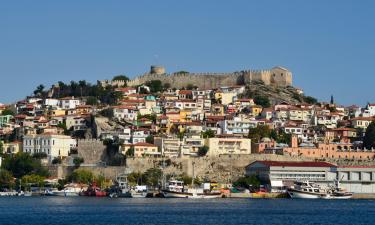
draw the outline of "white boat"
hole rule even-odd
[[[337,180],[334,185],[329,187],[327,196],[322,197],[325,199],[350,199],[353,197],[353,193],[352,192],[348,192],[344,189],[340,187],[340,182]]]
[[[143,198],[147,197],[148,190],[146,185],[139,185],[135,186],[135,187],[131,189],[130,194],[131,192],[131,197],[134,198]]]
[[[170,180],[168,183],[168,184],[167,188],[162,190],[163,193],[165,198],[188,198],[191,193],[186,192],[186,189],[184,189],[184,182],[182,181],[174,180]]]
[[[296,181],[292,187],[287,190],[288,193],[291,198],[299,198],[312,199],[316,199],[320,198],[327,197],[327,190],[323,188],[316,184],[312,183],[308,181],[304,181],[302,182]]]
[[[53,196],[70,197],[75,197],[79,196],[80,192],[82,191],[82,187],[80,185],[76,184],[68,184],[66,185],[65,185],[64,189],[60,190],[56,189],[48,190],[47,189],[45,194],[49,196]]]
[[[200,199],[204,199],[221,198],[222,196],[221,192],[219,191],[212,191],[211,188],[206,188],[208,183],[204,184],[202,188],[193,188],[185,189],[183,181],[174,180],[170,180],[168,186],[166,189],[162,190],[164,197],[169,198],[187,198]]]
[[[9,191],[5,192],[0,192],[0,196],[18,196],[18,192],[14,191]]]

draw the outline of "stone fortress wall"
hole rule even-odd
[[[134,79],[127,82],[127,86],[136,86],[141,85],[151,80],[159,80],[163,83],[169,83],[172,87],[179,88],[183,88],[190,84],[196,86],[201,89],[209,89],[218,88],[224,86],[231,86],[247,84],[253,81],[263,81],[267,85],[271,85],[283,87],[292,85],[292,73],[284,67],[275,67],[269,70],[250,70],[228,73],[175,73],[167,74],[164,67],[158,66],[151,66],[150,72],[143,75],[139,76]]]

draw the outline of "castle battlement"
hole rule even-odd
[[[237,71],[230,73],[216,73],[212,72],[198,73],[173,73],[169,74],[165,73],[164,67],[158,66],[152,66],[150,72],[139,76],[127,82],[127,86],[135,86],[143,84],[151,80],[159,80],[163,83],[168,83],[177,88],[185,87],[188,85],[193,85],[203,89],[209,89],[218,88],[222,86],[244,85],[254,81],[262,81],[265,85],[282,86],[292,86],[292,73],[288,70],[282,67],[275,67],[271,69],[259,70],[249,70]]]

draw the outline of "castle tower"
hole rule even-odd
[[[156,74],[158,75],[165,74],[165,68],[162,66],[152,65],[150,70],[150,74]]]
[[[283,67],[277,66],[271,69],[270,80],[271,85],[284,86],[291,86],[292,84],[292,73],[287,69]]]

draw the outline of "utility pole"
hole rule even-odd
[[[194,187],[194,183],[195,173],[194,174],[195,170],[194,172],[195,167],[194,169],[195,165],[195,163],[196,162],[192,161],[192,184],[191,182],[192,188]]]

